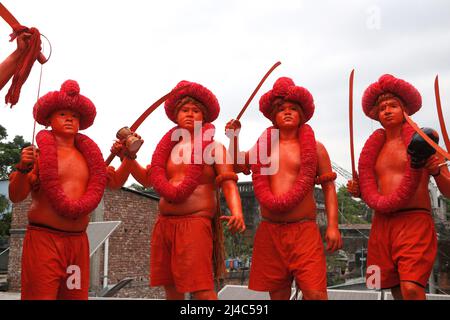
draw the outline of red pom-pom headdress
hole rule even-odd
[[[219,115],[220,109],[219,103],[215,95],[209,90],[205,87],[197,83],[187,81],[183,80],[184,81],[179,82],[174,89],[176,89],[180,87],[187,86],[186,88],[182,89],[173,95],[165,101],[165,109],[166,113],[170,120],[176,123],[176,115],[178,102],[185,97],[189,97],[193,98],[202,104],[206,110],[206,114],[204,114],[204,122],[211,122],[215,120]]]
[[[73,80],[67,80],[62,85],[60,91],[49,92],[38,100],[33,109],[33,114],[36,121],[40,124],[46,126],[50,126],[50,116],[57,110],[67,109],[75,111],[80,114],[80,130],[86,129],[92,125],[96,116],[96,108],[90,99],[80,94],[80,88],[77,82]]]
[[[369,117],[375,120],[378,120],[377,104],[380,96],[386,94],[391,94],[398,98],[402,101],[405,110],[408,115],[412,115],[418,111],[421,108],[422,102],[421,96],[418,90],[411,84],[401,79],[396,78],[388,73],[380,77],[378,81],[370,85],[364,92],[362,100],[362,105],[364,113]]]
[[[274,84],[273,89],[262,95],[259,102],[260,110],[269,120],[273,121],[273,104],[276,99],[279,98],[299,104],[303,112],[304,118],[303,123],[306,123],[313,116],[315,108],[313,98],[310,92],[305,87],[296,86],[292,79],[287,77],[280,77]]]

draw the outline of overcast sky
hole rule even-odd
[[[223,129],[227,120],[235,117],[266,71],[277,61],[282,62],[265,83],[242,118],[241,149],[249,149],[270,122],[258,111],[258,102],[261,95],[270,89],[277,77],[290,76],[298,85],[306,87],[314,97],[316,108],[311,124],[318,140],[324,143],[333,161],[350,171],[348,123],[348,76],[355,67],[355,151],[358,155],[366,139],[380,125],[364,116],[361,106],[361,96],[366,87],[386,72],[406,80],[418,88],[423,97],[423,107],[413,118],[420,126],[439,127],[435,105],[433,85],[435,75],[439,73],[444,114],[447,120],[450,114],[450,1],[305,1],[295,0],[205,1],[107,1],[1,0],[23,25],[36,27],[50,39],[53,49],[51,60],[44,66],[41,95],[60,88],[61,83],[67,79],[78,80],[83,94],[90,98],[97,107],[97,117],[93,126],[84,132],[97,142],[106,158],[117,130],[125,125],[130,126],[148,106],[183,80],[198,82],[210,89],[217,97],[221,106],[221,112],[216,123],[216,139],[228,145]],[[36,63],[28,80],[22,89],[20,101],[12,110],[2,106],[9,84],[0,92],[0,124],[6,127],[10,136],[23,135],[26,140],[31,141],[33,125],[32,109],[37,97],[40,66]],[[145,141],[137,160],[143,165],[149,163],[155,146],[164,133],[173,126],[160,107],[138,130]],[[8,42],[11,31],[7,24],[0,20],[0,60],[4,58],[15,49],[15,43]],[[48,46],[44,41],[44,52],[48,53]]]

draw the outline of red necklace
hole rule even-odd
[[[252,165],[252,175],[255,194],[261,205],[274,213],[283,213],[292,209],[301,202],[304,198],[314,188],[317,166],[317,159],[316,142],[313,130],[309,125],[305,124],[299,128],[298,138],[301,150],[301,159],[300,168],[295,182],[291,190],[283,194],[275,196],[271,190],[269,176],[261,174],[261,169],[264,165],[260,164],[259,153],[257,164]],[[266,148],[269,152],[265,153],[270,155],[271,130],[275,127],[269,127],[260,137],[257,142],[257,147],[260,151]],[[265,141],[267,144],[265,147]]]
[[[87,215],[96,209],[103,195],[107,182],[106,169],[103,157],[96,143],[86,136],[82,134],[78,133],[75,138],[75,147],[81,152],[87,163],[89,171],[89,179],[87,189],[81,198],[75,200],[67,197],[59,181],[58,170],[57,147],[54,135],[51,131],[43,130],[37,134],[36,139],[40,151],[39,170],[39,177],[41,185],[54,210],[60,215],[72,219],[77,219]]]
[[[372,134],[366,142],[360,156],[359,163],[359,181],[362,198],[366,204],[377,212],[384,213],[393,212],[403,208],[413,196],[417,189],[422,173],[422,169],[412,169],[410,166],[410,157],[408,154],[408,162],[405,173],[400,184],[393,193],[386,195],[381,195],[378,189],[375,172],[375,165],[379,154],[386,140],[386,134],[384,129],[378,129]],[[411,126],[405,123],[402,128],[402,137],[405,145],[408,145],[414,133],[414,131]]]
[[[172,150],[179,141],[172,141],[172,133],[181,127],[177,126],[168,131],[163,137],[157,146],[153,154],[150,172],[150,182],[154,189],[164,198],[168,201],[175,203],[180,203],[186,200],[194,191],[200,183],[200,179],[203,171],[204,162],[203,161],[203,152],[208,145],[213,142],[213,136],[209,139],[205,139],[204,132],[209,129],[214,129],[214,126],[210,123],[205,123],[202,128],[202,155],[195,154],[195,148],[192,149],[191,162],[188,166],[188,169],[182,182],[175,187],[167,178],[166,166],[172,151]],[[202,159],[201,163],[194,161],[199,155]]]

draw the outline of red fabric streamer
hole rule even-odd
[[[189,168],[183,180],[179,185],[175,186],[167,179],[166,166],[172,150],[179,141],[171,141],[172,133],[181,127],[176,126],[166,133],[158,144],[153,155],[150,172],[150,178],[151,184],[158,193],[168,201],[175,203],[180,203],[186,200],[194,191],[200,183],[200,179],[203,171],[204,161],[203,163],[203,152],[208,145],[213,142],[213,136],[210,140],[206,140],[203,134],[207,129],[214,129],[214,126],[210,123],[205,123],[202,128],[202,154],[200,155],[195,154],[195,148],[192,149],[191,162],[188,166]],[[200,156],[202,160],[200,164],[195,163],[193,160]]]
[[[258,163],[252,166],[252,174],[255,195],[262,206],[274,213],[284,213],[292,209],[301,202],[308,193],[311,192],[314,186],[317,168],[317,157],[316,142],[313,130],[308,124],[302,124],[299,129],[298,139],[301,151],[301,158],[300,169],[298,173],[297,178],[291,190],[283,194],[276,196],[272,193],[268,175],[261,175],[261,168],[263,167],[258,154]],[[259,150],[270,147],[271,135],[271,131],[275,128],[270,126],[257,141],[257,146]],[[269,146],[264,146],[264,142],[268,142]],[[266,136],[268,140],[261,139]],[[270,150],[268,150],[268,155],[270,155]]]
[[[408,154],[408,162],[406,171],[398,188],[392,194],[383,195],[379,193],[375,172],[375,165],[379,154],[386,140],[386,134],[384,129],[378,129],[372,134],[366,142],[360,156],[358,168],[359,170],[359,180],[362,199],[365,201],[368,206],[380,213],[385,213],[394,212],[403,208],[414,195],[419,184],[423,169],[412,169],[410,165],[410,157]],[[405,123],[402,129],[402,137],[405,144],[407,146],[415,132],[409,124]]]
[[[18,26],[20,27],[15,28],[13,33],[9,36],[11,37],[10,42],[14,41],[19,35],[25,32],[31,34],[28,47],[21,57],[17,65],[17,67],[13,76],[12,83],[5,98],[5,102],[11,104],[11,107],[15,105],[18,101],[20,96],[20,92],[23,85],[27,79],[31,71],[32,67],[34,63],[37,59],[40,54],[41,50],[41,44],[40,33],[38,29],[34,28],[29,28],[22,26]]]
[[[40,152],[40,156],[39,177],[41,185],[54,210],[60,215],[72,219],[77,219],[87,215],[96,209],[101,200],[106,187],[107,179],[106,170],[103,157],[96,143],[85,135],[78,133],[75,138],[75,146],[80,151],[87,162],[89,173],[89,179],[87,189],[81,198],[76,200],[69,199],[63,190],[58,177],[58,168],[57,149],[54,135],[51,131],[43,130],[37,134],[36,139]]]

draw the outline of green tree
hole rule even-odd
[[[450,199],[446,198],[443,198],[444,203],[445,201],[446,207],[446,212],[447,220],[450,220]]]
[[[9,201],[2,195],[0,195],[0,238],[4,237],[9,236],[9,229],[10,231],[12,213],[9,205]]]
[[[366,224],[370,222],[371,211],[363,201],[357,201],[351,197],[347,190],[345,186],[341,186],[338,190],[337,194],[338,200],[339,209],[341,213],[339,216],[339,223],[348,224]]]
[[[229,230],[225,222],[222,222],[222,228],[224,233],[224,237],[225,257],[228,258],[234,258],[239,257],[244,260],[251,256],[252,252],[252,247],[245,239],[244,234],[238,233],[232,234]]]
[[[22,136],[15,136],[13,141],[7,142],[6,139],[8,137],[6,129],[0,125],[0,180],[7,179],[12,170],[14,164],[18,163],[20,159],[21,150],[25,147],[30,145],[30,143],[25,141]]]
[[[13,169],[13,165],[19,162],[20,158],[21,150],[25,147],[31,144],[25,141],[22,136],[15,136],[13,140],[8,142],[6,140],[8,136],[7,131],[4,127],[0,125],[0,180],[8,179],[9,175]],[[12,214],[9,201],[2,195],[0,195],[0,237],[4,237],[9,235]]]
[[[5,210],[9,207],[9,203],[6,197],[2,195],[0,195],[0,215],[5,212]]]

